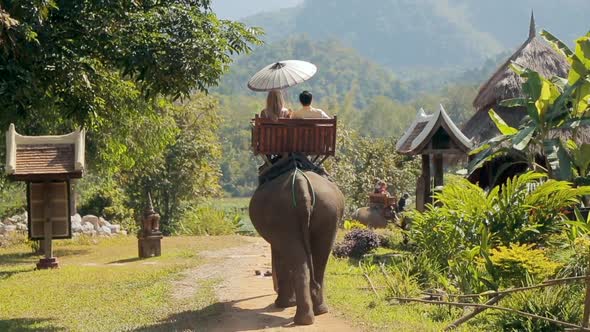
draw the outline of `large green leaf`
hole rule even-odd
[[[573,174],[572,175],[571,159],[566,149],[558,138],[552,139],[547,139],[543,141],[543,149],[548,162],[550,170],[553,176],[552,177],[559,180],[567,180],[572,178]]]
[[[525,107],[527,104],[527,99],[523,98],[513,98],[509,99],[503,100],[499,103],[500,106],[512,108],[513,107]]]
[[[590,126],[590,118],[588,117],[583,117],[585,118],[581,118],[569,120],[565,122],[556,128],[557,129],[573,129],[577,128],[581,126]]]
[[[575,98],[577,102],[574,109],[575,115],[577,117],[583,116],[587,112],[589,108],[590,102],[590,83],[586,80],[580,80],[581,84],[576,91],[576,98]]]
[[[563,92],[561,94],[555,101],[551,109],[546,116],[546,119],[551,120],[555,119],[569,113],[569,110],[566,103],[572,99],[572,95],[580,85],[585,83],[585,80],[579,80],[572,85],[567,85]]]
[[[577,38],[576,43],[575,54],[580,61],[584,64],[586,68],[590,70],[590,37],[584,36],[585,37]]]
[[[517,133],[518,131],[517,129],[510,126],[492,109],[491,108],[488,112],[488,113],[490,117],[495,124],[499,131],[504,135],[513,135]]]
[[[534,126],[529,126],[520,130],[517,134],[513,136],[511,141],[514,148],[517,150],[521,151],[527,147],[535,132],[536,127]]]
[[[573,163],[579,168],[581,172],[580,176],[587,176],[590,165],[590,144],[585,143],[578,146],[575,149],[571,151],[573,159]]]
[[[570,85],[574,85],[576,83],[581,79],[585,78],[588,74],[588,69],[582,61],[574,54],[569,59],[571,66],[568,76],[568,82]]]
[[[546,30],[542,30],[540,33],[543,38],[557,51],[567,57],[571,56],[573,53],[565,43],[564,43],[552,34]]]

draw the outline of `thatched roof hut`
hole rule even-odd
[[[524,109],[519,107],[511,108],[504,107],[497,105],[500,101],[511,98],[524,97],[522,90],[523,79],[511,70],[509,65],[513,62],[536,71],[548,78],[555,76],[566,77],[570,67],[565,57],[554,50],[550,45],[537,35],[534,17],[531,13],[531,18],[528,38],[520,48],[500,66],[496,72],[481,87],[478,94],[473,103],[476,113],[464,126],[463,131],[467,137],[474,140],[476,144],[482,142],[499,134],[498,130],[489,117],[488,112],[492,107],[510,126],[517,127],[526,113]]]

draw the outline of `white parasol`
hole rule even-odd
[[[295,60],[286,60],[274,63],[267,66],[254,75],[248,82],[248,86],[251,90],[258,91],[267,91],[286,88],[299,84],[311,78],[317,71],[317,67],[313,64],[305,61]]]

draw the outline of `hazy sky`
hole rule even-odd
[[[218,16],[218,17],[226,19],[238,19],[253,15],[261,12],[277,10],[278,9],[296,6],[298,4],[303,2],[303,0],[213,0],[212,5],[213,9]]]

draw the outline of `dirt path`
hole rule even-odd
[[[202,327],[207,331],[273,331],[285,329],[292,331],[357,331],[340,315],[331,313],[316,317],[316,324],[306,327],[293,326],[292,319],[295,313],[295,308],[278,309],[273,306],[275,294],[271,277],[255,276],[254,271],[259,270],[263,273],[270,269],[270,247],[262,238],[246,238],[249,244],[239,247],[217,251],[207,252],[203,254],[211,262],[194,270],[186,271],[184,279],[178,282],[174,296],[178,298],[185,298],[194,295],[194,280],[214,278],[222,280],[216,291],[218,299],[223,303],[223,312],[206,321]]]

